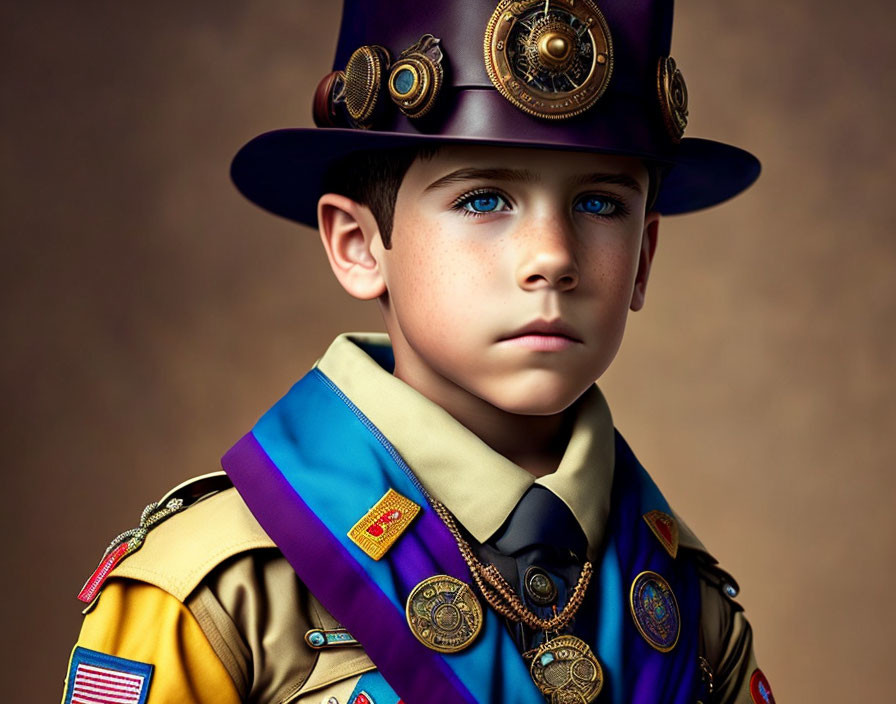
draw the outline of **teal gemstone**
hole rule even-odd
[[[414,82],[414,74],[409,68],[402,68],[397,73],[393,82],[396,91],[401,95],[406,95],[412,90]]]
[[[312,646],[319,647],[323,646],[326,642],[324,635],[318,632],[314,632],[309,636],[309,640]]]
[[[545,667],[549,664],[555,660],[554,654],[549,652],[542,655],[540,659],[540,666]]]

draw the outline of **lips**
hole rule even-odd
[[[552,321],[536,320],[501,338],[500,341],[506,341],[532,337],[563,338],[572,342],[581,343],[582,341],[571,327],[561,320]]]

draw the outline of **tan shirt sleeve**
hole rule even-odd
[[[202,628],[217,656],[226,667],[247,702],[325,702],[331,695],[330,690],[342,694],[338,701],[345,701],[361,673],[375,668],[362,648],[338,648],[318,652],[307,645],[303,637],[310,628],[332,629],[340,626],[302,584],[289,564],[277,550],[261,550],[248,553],[226,563],[209,575],[186,601],[186,605]]]
[[[91,650],[152,665],[154,669],[148,691],[147,704],[236,704],[242,700],[226,669],[221,663],[194,617],[182,603],[160,588],[148,584],[127,580],[112,580],[106,585],[99,601],[84,619],[77,645]],[[66,693],[70,683],[66,682]]]
[[[194,704],[242,702],[272,704],[317,704],[333,696],[344,702],[362,673],[375,668],[363,649],[350,647],[316,652],[305,643],[304,634],[311,628],[335,628],[339,625],[301,583],[296,574],[252,516],[235,490],[229,489],[205,499],[160,524],[147,537],[143,547],[120,563],[85,618],[78,646],[155,666],[148,704]]]
[[[704,653],[713,671],[713,697],[710,701],[720,704],[754,704],[750,692],[750,678],[757,666],[753,652],[753,641],[752,630],[739,604],[723,593],[726,574],[712,565],[701,570],[702,626]]]

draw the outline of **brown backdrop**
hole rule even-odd
[[[53,701],[59,697],[67,657],[81,619],[74,596],[112,535],[135,524],[143,505],[186,476],[216,469],[218,457],[343,329],[379,328],[376,309],[350,301],[332,281],[315,236],[244,203],[228,182],[228,160],[244,140],[268,128],[309,123],[310,93],[330,62],[339,5],[292,0],[4,3],[0,25],[3,266],[3,391],[6,500],[2,515],[6,538],[4,701]],[[677,507],[742,585],[742,600],[757,632],[756,651],[782,703],[889,700],[896,546],[894,335],[894,154],[887,131],[894,115],[892,3],[875,0],[848,6],[832,0],[680,2],[673,51],[691,90],[691,134],[719,138],[752,148],[764,161],[764,176],[749,194],[726,206],[665,223],[647,310],[633,317],[622,353],[604,382],[617,422]]]

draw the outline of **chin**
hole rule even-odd
[[[520,415],[543,416],[555,415],[561,413],[567,409],[590,387],[590,383],[582,387],[571,388],[567,385],[557,386],[544,383],[540,384],[519,384],[512,387],[512,393],[507,393],[507,389],[483,396],[483,399],[505,412]]]

